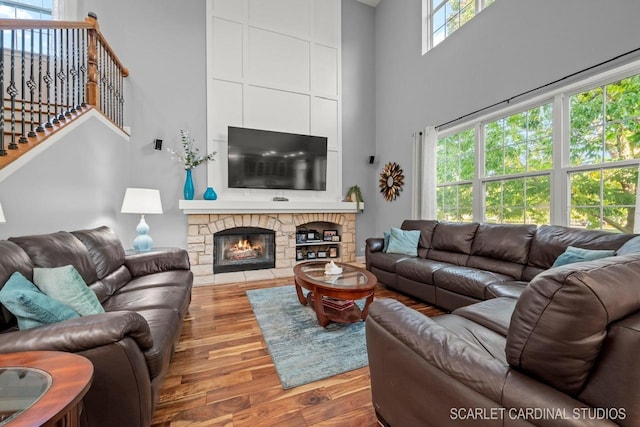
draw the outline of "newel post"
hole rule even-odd
[[[99,25],[97,19],[97,15],[90,11],[84,21],[91,24],[92,28],[88,29],[88,79],[86,89],[86,95],[87,103],[95,107],[99,105],[99,89],[98,82],[99,78],[98,69],[98,53],[97,49],[98,41],[98,37],[97,30],[99,30]]]

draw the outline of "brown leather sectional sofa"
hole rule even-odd
[[[498,296],[518,297],[528,282],[538,274],[550,268],[558,256],[562,254],[569,245],[585,249],[616,250],[635,236],[630,234],[619,234],[557,226],[547,226],[464,223],[451,223],[428,220],[405,220],[400,227],[405,230],[421,230],[417,257],[382,252],[384,242],[383,238],[368,238],[366,244],[366,269],[375,274],[380,283],[430,303],[449,310]]]
[[[94,377],[92,385],[83,402],[84,406],[81,422],[82,426],[149,426],[160,389],[179,338],[184,318],[190,302],[193,279],[186,251],[178,249],[126,255],[120,241],[110,228],[100,227],[95,229],[11,238],[0,242],[0,287],[17,271],[32,281],[34,267],[57,267],[72,264],[95,293],[106,312],[72,319],[31,329],[18,330],[15,317],[4,307],[0,307],[0,353],[40,350],[54,350],[72,352],[87,357],[94,364]]]
[[[531,230],[527,257],[518,262],[520,274],[501,281],[499,286],[489,281],[487,273],[471,274],[469,263],[471,257],[502,253],[501,258],[488,260],[484,266],[504,265],[501,261],[513,262],[522,252],[505,238],[515,233],[520,243],[526,235],[524,226],[490,226],[480,223],[467,253],[447,254],[453,260],[467,260],[459,266],[462,279],[453,278],[454,267],[441,266],[442,260],[436,260],[426,295],[451,307],[453,301],[463,302],[465,298],[484,300],[457,308],[450,314],[429,318],[394,300],[382,299],[372,303],[366,323],[366,332],[374,407],[381,422],[388,426],[587,426],[640,426],[640,359],[636,356],[640,343],[640,254],[637,240],[627,236],[549,226]],[[550,268],[553,261],[568,246],[617,249],[616,256]],[[394,286],[407,292],[418,287],[415,281],[407,282],[407,269],[399,267],[405,262],[396,257],[395,274],[381,268],[381,262],[366,263],[386,283],[395,281]],[[435,237],[441,224],[428,223],[421,253],[424,261],[432,249],[440,259],[443,241],[462,242],[459,235],[444,239]],[[497,297],[490,289],[500,291],[501,287],[520,286],[520,291]],[[496,239],[493,245],[486,238],[481,245],[475,243],[479,233],[483,238],[492,232]],[[460,225],[446,225],[440,230],[467,229]],[[462,295],[463,283],[475,289]],[[437,276],[437,272],[449,267],[449,274]],[[462,297],[449,298],[454,288]],[[444,299],[438,299],[440,289],[446,290]],[[417,222],[405,222],[404,227],[417,226]],[[370,241],[369,246],[376,249],[378,241]],[[505,276],[506,267],[497,273]],[[510,283],[517,278],[523,283]],[[485,289],[484,297],[477,288]]]

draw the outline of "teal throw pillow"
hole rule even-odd
[[[566,265],[571,263],[594,260],[607,257],[614,256],[615,252],[614,250],[593,250],[585,249],[569,246],[555,261],[552,267],[556,267]]]
[[[79,273],[72,265],[61,266],[63,267],[49,268],[34,268],[34,282],[39,289],[52,298],[71,307],[82,316],[103,313],[105,312],[96,295],[86,284]]]
[[[385,252],[386,253],[388,248],[390,237],[390,232],[383,232],[384,240],[383,248],[383,252]]]
[[[18,323],[18,327],[22,330],[59,322],[69,319],[79,317],[78,313],[68,306],[57,301],[41,292],[37,287],[19,272],[14,272],[0,291],[0,302],[12,313],[16,316]]]
[[[418,230],[403,230],[391,227],[389,242],[386,253],[394,253],[417,256],[417,250],[421,232]]]

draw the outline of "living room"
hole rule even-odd
[[[417,133],[493,106],[493,112],[526,98],[513,98],[549,84],[555,84],[530,95],[539,96],[560,86],[596,76],[612,67],[633,64],[638,34],[634,19],[640,9],[634,2],[552,2],[496,1],[438,46],[423,54],[423,2],[382,0],[376,7],[354,0],[340,1],[340,142],[332,147],[341,154],[334,193],[326,197],[334,202],[343,198],[351,185],[360,185],[366,208],[356,215],[355,258],[364,260],[366,238],[378,236],[414,216],[427,191],[418,183],[423,177],[416,168],[414,146]],[[201,152],[219,151],[214,161],[193,169],[197,200],[212,185],[220,194],[219,204],[232,195],[219,181],[227,160],[211,135],[207,47],[208,9],[206,2],[109,1],[81,0],[68,3],[68,14],[81,21],[89,11],[96,12],[102,33],[131,73],[126,80],[125,124],[131,136],[119,133],[92,118],[83,123],[39,156],[0,183],[0,198],[7,222],[0,225],[0,238],[68,230],[78,230],[106,225],[112,228],[128,248],[134,238],[139,216],[119,212],[127,186],[160,189],[163,214],[147,216],[155,246],[188,248],[189,221],[179,202],[183,198],[184,168],[165,151],[154,150],[153,141],[161,138],[165,147],[179,147],[181,129],[189,131]],[[392,161],[403,167],[405,178],[401,194],[391,202],[382,197],[378,183],[383,166]],[[274,191],[260,194],[257,201],[280,195]],[[285,191],[285,197],[296,202],[296,191]],[[291,279],[277,279],[272,284],[291,284]],[[280,0],[274,10],[288,3]],[[617,57],[616,63],[602,65]]]

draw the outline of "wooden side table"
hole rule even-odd
[[[82,399],[90,387],[93,376],[93,364],[87,359],[77,354],[54,351],[32,351],[6,354],[0,354],[0,426],[53,426],[76,427],[80,425],[80,416],[82,409]]]

